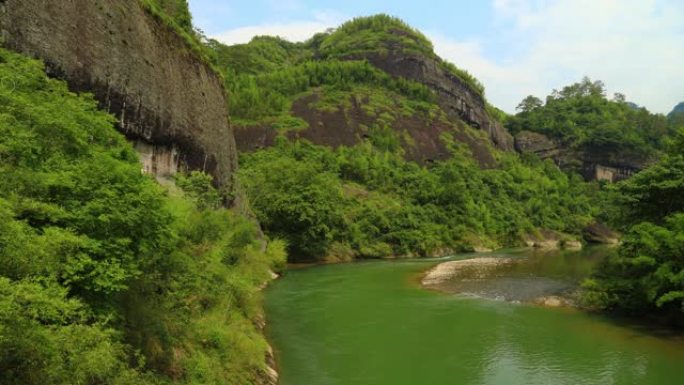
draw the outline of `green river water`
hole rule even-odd
[[[684,384],[684,342],[681,337],[642,326],[628,325],[611,319],[566,308],[547,308],[516,302],[533,296],[563,291],[589,271],[602,252],[594,250],[577,253],[555,253],[544,255],[529,255],[525,252],[509,253],[505,256],[527,257],[526,262],[504,271],[498,271],[492,279],[464,286],[454,283],[452,291],[469,292],[479,295],[446,294],[423,289],[418,284],[420,275],[438,261],[381,261],[311,267],[291,270],[267,290],[266,301],[269,339],[275,348],[282,385],[347,385],[568,384]],[[462,255],[454,259],[473,257]]]

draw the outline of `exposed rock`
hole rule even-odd
[[[562,245],[564,249],[573,250],[579,250],[583,248],[583,245],[581,241],[577,240],[565,240]]]
[[[533,303],[543,306],[548,307],[559,307],[570,306],[573,304],[565,298],[558,296],[544,296],[546,297],[541,297],[534,300]]]
[[[522,131],[515,135],[515,149],[521,153],[531,153],[536,155],[543,159],[556,157],[559,153],[559,144],[542,134],[529,131]]]
[[[498,148],[508,151],[514,150],[513,138],[501,124],[490,117],[486,110],[486,104],[484,98],[463,81],[445,69],[438,60],[421,55],[400,51],[384,54],[371,52],[358,55],[350,56],[349,59],[365,59],[375,66],[396,77],[401,77],[423,83],[437,92],[439,105],[453,118],[458,118],[475,127],[487,132],[491,140]]]
[[[619,235],[615,232],[606,226],[600,223],[593,223],[583,229],[583,236],[586,241],[591,243],[614,244],[619,244]]]
[[[277,367],[274,352],[272,347],[270,344],[267,346],[266,359],[266,366],[258,380],[258,385],[277,385],[279,382],[279,374],[277,371]]]
[[[65,79],[74,92],[87,91],[93,93],[102,107],[118,117],[120,130],[136,142],[145,163],[143,167],[152,172],[173,173],[179,168],[203,170],[212,174],[222,191],[231,192],[233,183],[233,172],[237,166],[234,139],[229,126],[225,95],[221,80],[208,65],[198,58],[183,38],[163,22],[142,9],[138,0],[3,0],[0,12],[0,28],[5,46],[9,48],[45,61],[48,74]]]
[[[626,179],[630,177],[640,170],[646,167],[646,165],[636,166],[626,165],[624,164],[612,166],[607,166],[590,161],[585,161],[582,172],[585,179],[590,180],[606,181],[611,183]]]
[[[515,135],[515,148],[518,152],[537,155],[542,159],[551,159],[562,169],[578,172],[587,180],[593,180],[615,182],[629,178],[635,173],[647,167],[653,161],[632,157],[626,157],[619,159],[611,159],[604,153],[596,151],[582,151],[569,148],[542,134],[529,131],[522,131]]]
[[[473,249],[474,252],[479,253],[489,253],[493,252],[493,249],[481,246],[474,246]]]
[[[548,230],[540,230],[533,234],[528,234],[523,237],[523,240],[528,247],[532,247],[546,250],[559,249],[561,245],[562,238],[560,234],[554,231]]]
[[[451,155],[447,145],[441,138],[444,134],[450,135],[454,140],[467,145],[473,156],[482,168],[492,167],[496,164],[488,139],[472,134],[478,133],[461,123],[450,123],[439,120],[429,120],[419,116],[412,117],[398,117],[393,124],[393,128],[401,139],[405,159],[423,163],[427,163],[448,159]],[[307,122],[309,128],[288,132],[287,137],[306,139],[316,144],[325,145],[335,148],[341,146],[351,146],[361,143],[368,135],[367,127],[371,127],[377,118],[368,114],[357,101],[352,100],[348,109],[339,109],[332,111],[317,110],[310,106],[322,97],[322,91],[297,99],[293,104],[291,111],[293,115]],[[235,136],[239,151],[252,151],[273,145],[278,132],[271,126],[259,126],[236,127]]]
[[[466,268],[475,268],[482,269],[483,274],[487,271],[485,270],[504,264],[510,263],[514,260],[510,258],[481,257],[471,259],[450,261],[439,264],[428,271],[421,281],[422,286],[431,286],[438,285],[451,279],[458,275],[460,271]]]

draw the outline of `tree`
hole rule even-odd
[[[529,95],[520,102],[516,108],[517,111],[524,112],[529,112],[535,110],[535,109],[543,106],[543,101],[540,99],[532,95]]]
[[[681,130],[672,142],[670,153],[655,165],[620,183],[615,186],[617,211],[621,214],[618,220],[626,230],[626,235],[617,254],[610,257],[601,265],[593,277],[584,282],[584,300],[589,306],[638,314],[646,312],[659,315],[680,325],[684,324],[684,231],[684,205],[681,200],[684,195],[684,130]]]

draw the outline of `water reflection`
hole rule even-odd
[[[605,247],[593,247],[586,250],[578,251],[546,251],[530,249],[515,250],[483,256],[491,256],[509,259],[509,262],[484,267],[476,266],[464,267],[450,280],[431,287],[441,291],[498,300],[503,300],[513,302],[532,302],[540,298],[551,296],[558,296],[570,298],[581,281],[590,275],[595,266],[613,250]]]
[[[606,317],[588,314],[572,308],[548,308],[440,294],[421,289],[413,278],[436,262],[413,261],[393,262],[378,262],[319,267],[294,271],[274,283],[267,291],[266,305],[269,322],[268,333],[277,353],[282,385],[414,385],[495,384],[500,385],[557,384],[635,384],[680,385],[684,376],[684,343],[669,336],[659,337],[650,332],[653,327],[631,328]],[[502,280],[502,287],[513,286],[515,279],[538,280],[545,288],[550,280],[576,284],[602,256],[591,250],[547,254],[523,252],[504,253],[508,257],[527,261],[492,273],[494,280]]]

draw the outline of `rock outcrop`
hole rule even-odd
[[[521,131],[514,137],[516,151],[523,153],[529,153],[534,154],[543,159],[555,157],[560,153],[560,145],[547,137],[545,135],[529,131]]]
[[[384,54],[370,53],[350,57],[350,59],[365,59],[375,66],[396,77],[401,77],[419,82],[431,88],[437,93],[440,106],[451,116],[459,118],[471,125],[487,132],[495,146],[503,150],[510,151],[514,149],[513,138],[501,124],[490,117],[487,112],[485,99],[462,80],[444,68],[437,59],[427,57],[423,55],[411,54],[401,51]]]
[[[92,92],[102,107],[118,117],[120,130],[136,143],[144,162],[144,169],[154,173],[174,173],[179,167],[205,171],[213,175],[218,186],[225,192],[231,192],[233,187],[233,173],[236,167],[236,152],[233,135],[229,125],[225,94],[221,79],[191,48],[185,40],[163,21],[142,8],[138,0],[0,0],[0,28],[3,46],[43,60],[50,75],[65,79],[74,92]]]
[[[619,243],[619,235],[612,230],[606,226],[600,223],[594,223],[589,225],[583,229],[583,236],[586,241],[592,243],[610,244],[614,245]]]
[[[386,112],[396,117],[392,127],[401,142],[405,159],[424,164],[451,158],[451,153],[447,145],[442,139],[442,135],[447,135],[457,141],[466,145],[474,158],[482,168],[494,167],[496,162],[488,139],[475,135],[478,132],[470,128],[460,121],[453,123],[427,119],[422,116],[404,117],[397,111]],[[291,111],[292,115],[307,122],[308,128],[288,132],[286,137],[305,139],[317,144],[336,148],[340,146],[352,146],[360,143],[369,136],[368,129],[379,119],[363,110],[363,102],[352,100],[347,109],[342,106],[332,111],[315,109],[311,106],[323,96],[321,92],[316,92],[298,99],[293,103]],[[249,152],[273,145],[279,132],[268,125],[254,125],[235,128],[235,137],[239,151]]]
[[[606,153],[599,151],[582,150],[570,148],[539,133],[528,131],[521,131],[515,135],[515,149],[520,153],[537,155],[542,159],[552,159],[560,168],[578,172],[587,180],[594,180],[615,182],[629,178],[635,173],[645,168],[650,164],[648,160],[626,157],[619,159],[613,159]]]

